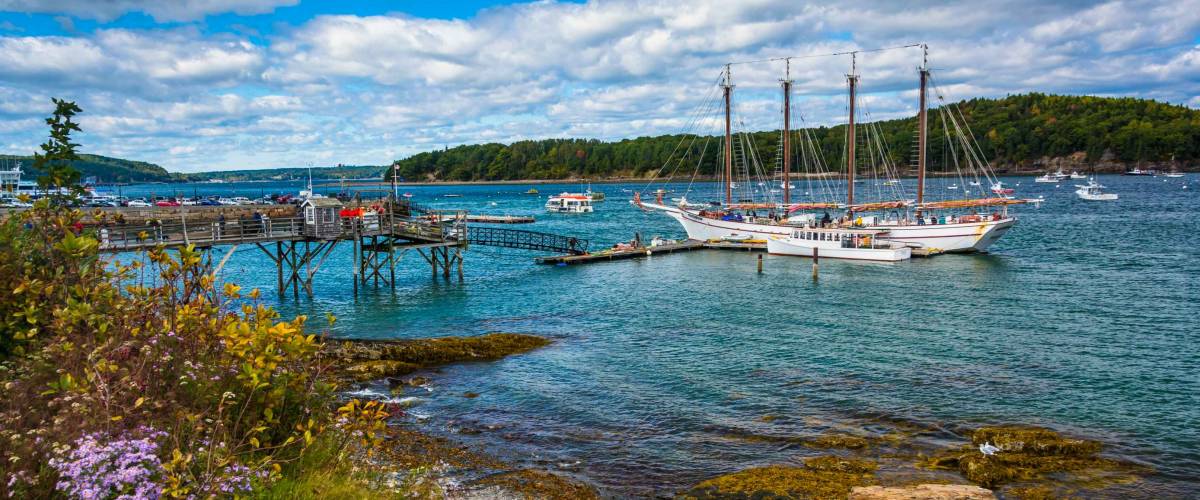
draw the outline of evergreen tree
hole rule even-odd
[[[50,127],[50,135],[47,141],[41,145],[42,152],[35,153],[33,168],[45,173],[38,180],[39,187],[57,192],[61,188],[67,188],[77,194],[83,192],[80,183],[80,172],[71,166],[71,162],[78,160],[76,149],[79,145],[71,142],[70,133],[82,131],[78,124],[71,119],[82,111],[74,102],[51,98],[56,107],[52,116],[44,120]]]

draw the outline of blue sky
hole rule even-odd
[[[382,164],[418,152],[461,144],[552,137],[619,138],[686,131],[714,132],[716,120],[691,121],[724,63],[927,43],[940,92],[949,100],[1034,91],[1147,97],[1200,108],[1200,0],[1162,1],[1056,2],[1025,0],[923,2],[914,7],[895,2],[804,3],[791,0],[614,0],[583,2],[409,1],[183,0],[0,0],[0,153],[30,154],[47,134],[41,119],[51,110],[50,96],[76,100],[84,110],[80,140],[86,152],[154,162],[175,171],[337,164]],[[914,112],[917,48],[859,55],[864,107],[873,119],[904,116]],[[844,120],[843,82],[850,61],[845,56],[796,59],[792,63],[796,109],[811,124],[835,124]],[[780,61],[734,66],[737,121],[754,130],[778,127]]]

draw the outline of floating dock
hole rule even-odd
[[[538,263],[552,265],[565,265],[582,264],[603,261],[621,260],[647,257],[655,254],[672,253],[688,251],[704,248],[705,242],[697,240],[686,240],[681,242],[648,247],[621,249],[612,249],[599,252],[576,255],[565,255],[535,258]]]
[[[523,224],[534,223],[535,219],[533,216],[499,215],[467,214],[464,219],[468,222],[473,223],[502,224]],[[448,214],[442,216],[442,221],[447,222],[455,220],[457,216]]]
[[[648,257],[655,254],[664,254],[705,249],[754,252],[759,251],[766,251],[766,243],[762,241],[751,241],[741,242],[712,240],[708,241],[694,240],[690,239],[684,241],[651,247],[647,247],[620,249],[611,249],[593,253],[539,257],[535,259],[539,264],[556,265],[569,265],[631,259]],[[924,258],[942,254],[942,250],[926,248],[912,248],[912,258]]]

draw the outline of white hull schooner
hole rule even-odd
[[[799,227],[837,228],[876,231],[879,239],[915,248],[922,248],[937,252],[984,252],[1016,224],[1018,218],[1008,214],[1008,205],[1038,202],[980,192],[980,198],[930,201],[925,199],[927,123],[926,92],[930,76],[926,63],[920,67],[920,109],[918,117],[918,141],[915,147],[917,177],[916,198],[911,200],[898,191],[895,198],[859,203],[855,199],[855,174],[858,169],[855,152],[857,144],[855,107],[858,77],[853,68],[847,78],[849,90],[849,118],[847,126],[845,186],[845,202],[792,202],[790,103],[791,80],[783,78],[784,122],[780,144],[782,180],[764,184],[783,187],[783,202],[771,200],[764,202],[748,199],[734,200],[734,189],[743,180],[734,181],[734,157],[742,161],[746,176],[743,186],[754,186],[746,162],[756,158],[754,150],[734,143],[731,121],[732,86],[729,65],[724,68],[721,85],[724,109],[723,173],[724,203],[712,202],[707,206],[683,203],[672,205],[663,202],[660,195],[655,202],[643,202],[638,192],[632,203],[644,209],[662,212],[678,221],[692,240],[743,240],[764,241],[786,237]],[[967,186],[992,185],[996,180],[978,149],[961,114],[942,105],[942,123],[948,141],[953,134],[959,137],[951,147],[963,155],[962,165],[954,158],[958,178]],[[891,175],[881,185],[896,190],[903,189],[897,170],[884,168]],[[871,155],[885,149],[877,137],[868,137],[863,146]],[[819,156],[818,149],[809,144],[805,150],[810,161]],[[845,215],[835,220],[829,217],[830,210],[841,211]],[[815,173],[816,178],[826,179],[828,172]],[[818,221],[815,211],[824,211],[824,217]],[[872,124],[866,124],[867,133],[872,133]],[[758,216],[757,212],[767,212],[767,217]],[[873,163],[887,163],[873,157]],[[968,171],[964,176],[963,163]]]

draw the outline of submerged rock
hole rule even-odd
[[[510,355],[524,352],[550,344],[548,339],[532,335],[507,333],[491,333],[480,336],[386,341],[356,340],[329,342],[325,349],[326,355],[333,360],[335,367],[342,378],[357,382],[398,377],[420,370],[453,363],[496,360]],[[414,377],[408,381],[410,385],[422,385],[425,381],[423,377]]]
[[[867,438],[846,434],[829,434],[805,440],[804,444],[809,447],[814,448],[830,448],[853,449],[860,449],[865,448],[870,444]]]
[[[854,487],[849,494],[849,500],[992,500],[997,497],[989,490],[977,486],[969,485],[941,484],[922,484],[910,486],[896,486],[890,487],[876,486]]]
[[[715,498],[795,498],[810,499],[845,498],[853,488],[874,484],[875,463],[868,460],[824,456],[806,459],[804,467],[777,465],[751,468],[703,481],[681,495],[682,498],[700,499]]]
[[[489,498],[508,498],[566,500],[583,500],[600,498],[595,489],[589,485],[549,472],[529,469],[525,469],[492,475],[474,482],[471,489],[479,488]]]
[[[921,464],[927,468],[957,470],[967,479],[982,486],[994,489],[1006,484],[1047,480],[1047,474],[1055,474],[1054,482],[1071,481],[1071,476],[1054,473],[1086,474],[1094,486],[1104,487],[1106,481],[1096,481],[1096,477],[1110,477],[1114,480],[1128,480],[1130,473],[1145,472],[1140,466],[1098,456],[1103,447],[1100,442],[1065,437],[1054,431],[1039,427],[999,426],[979,428],[972,433],[972,444],[947,450],[926,459]],[[988,442],[1000,450],[985,456],[978,448]]]

